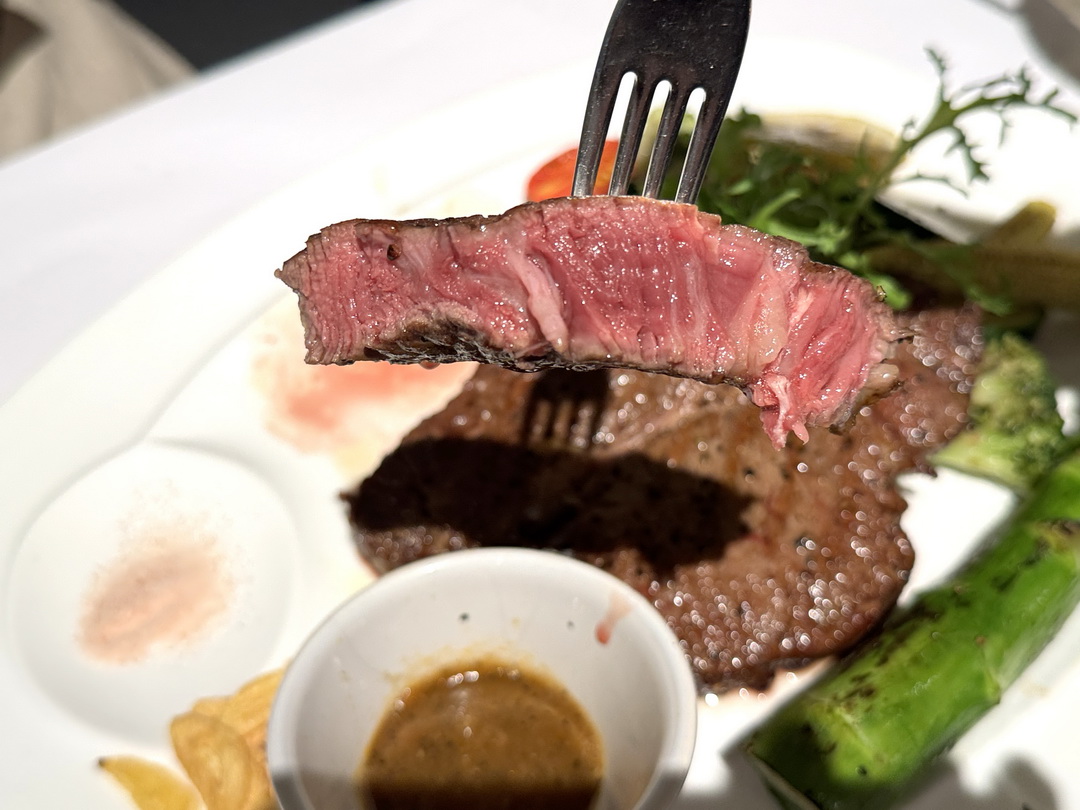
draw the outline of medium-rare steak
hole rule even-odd
[[[342,363],[375,358],[399,362],[477,360],[526,371],[544,367],[628,367],[714,382],[728,381],[742,388],[757,407],[774,444],[781,447],[791,430],[805,441],[807,424],[831,425],[846,422],[862,393],[886,391],[895,379],[893,366],[883,363],[899,333],[892,315],[869,283],[845,271],[811,262],[802,245],[731,224],[692,206],[635,197],[592,197],[523,204],[500,216],[408,221],[355,220],[332,225],[310,239],[305,250],[288,260],[277,274],[298,293],[309,363]]]
[[[547,372],[527,376],[483,365],[460,395],[443,411],[419,425],[347,499],[361,553],[382,571],[434,553],[480,545],[520,545],[565,550],[609,570],[647,595],[674,628],[703,683],[716,690],[742,685],[765,686],[776,668],[847,649],[880,620],[897,599],[914,558],[899,521],[906,504],[894,483],[899,472],[925,468],[926,457],[965,425],[967,396],[980,349],[976,312],[941,309],[903,317],[916,336],[898,348],[896,359],[903,383],[895,393],[865,407],[850,429],[841,434],[814,427],[811,441],[775,450],[759,427],[755,408],[734,388],[633,371]],[[585,402],[603,398],[598,412],[580,408],[593,421],[591,442],[564,442],[529,422],[547,411],[537,401]]]

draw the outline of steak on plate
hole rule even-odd
[[[630,583],[654,602],[679,637],[701,682],[711,689],[767,685],[776,669],[845,650],[877,624],[894,603],[913,563],[913,551],[899,524],[906,504],[895,482],[899,472],[926,469],[927,456],[965,426],[967,397],[980,351],[977,312],[942,308],[903,316],[902,325],[914,333],[913,341],[899,345],[895,358],[902,382],[893,394],[866,406],[844,434],[813,427],[811,440],[775,450],[759,427],[756,409],[738,389],[631,370],[549,371],[527,376],[484,365],[449,407],[419,425],[347,499],[360,551],[381,571],[439,552],[484,545],[517,545],[561,550],[592,562]],[[570,402],[589,425],[570,442],[542,426],[570,419],[548,417],[547,402]]]
[[[626,367],[739,386],[759,409],[772,443],[781,447],[790,431],[806,440],[806,425],[844,424],[864,395],[886,391],[895,380],[894,369],[885,362],[899,333],[892,315],[869,283],[842,270],[811,262],[802,245],[731,224],[691,206],[637,197],[560,198],[521,205],[499,216],[406,221],[354,220],[331,225],[309,239],[306,249],[287,261],[277,275],[298,293],[309,363],[345,363],[373,358],[399,362],[479,360],[516,369]]]

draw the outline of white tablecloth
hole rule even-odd
[[[0,403],[7,398],[57,351],[131,289],[202,238],[277,189],[333,161],[366,140],[421,114],[497,85],[568,63],[593,60],[614,3],[610,0],[385,0],[188,81],[146,102],[0,164]],[[1031,1],[1016,10],[990,0],[909,0],[902,2],[759,0],[753,12],[751,36],[797,36],[864,49],[912,71],[929,72],[923,47],[931,45],[948,54],[958,79],[989,77],[1028,61],[1076,100],[1080,84],[1043,54],[1030,20],[1041,8]],[[566,103],[584,106],[585,89]]]

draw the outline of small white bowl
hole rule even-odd
[[[568,689],[588,714],[604,742],[605,774],[595,809],[604,810],[658,810],[671,804],[681,788],[692,756],[696,730],[696,687],[685,654],[660,615],[645,598],[616,578],[588,564],[553,552],[506,548],[488,548],[447,553],[411,563],[376,580],[340,607],[314,632],[288,668],[278,693],[268,727],[267,758],[275,790],[283,810],[359,808],[354,778],[370,738],[393,698],[409,683],[444,665],[494,654],[547,673]]]

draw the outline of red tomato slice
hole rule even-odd
[[[573,176],[577,154],[577,148],[571,148],[553,158],[538,169],[529,179],[526,191],[528,200],[533,201],[569,196],[572,190]],[[604,143],[593,194],[605,194],[609,185],[618,144],[617,139],[609,139]]]

